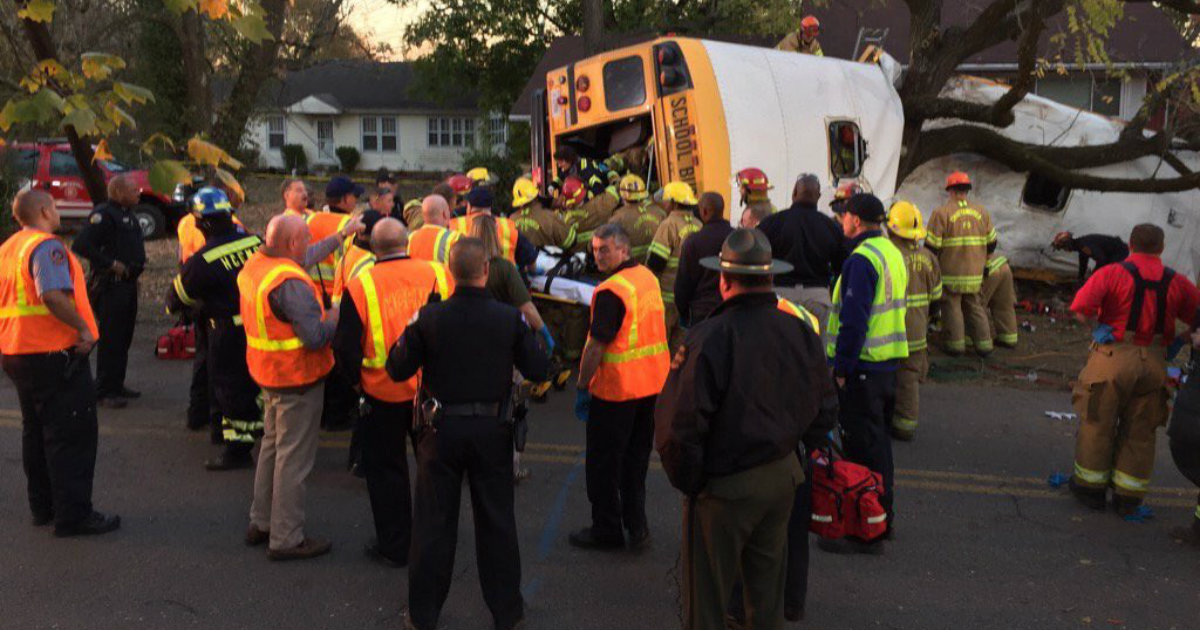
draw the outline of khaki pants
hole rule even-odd
[[[798,285],[791,287],[776,287],[777,295],[802,306],[816,317],[820,325],[819,334],[823,334],[828,324],[829,316],[833,308],[830,289],[826,287],[805,287]]]
[[[778,460],[740,473],[710,480],[704,491],[694,499],[685,499],[683,553],[685,582],[683,586],[684,628],[694,630],[723,630],[732,587],[741,572],[745,605],[745,627],[773,629],[784,627],[784,597],[787,559],[788,524],[797,488],[804,480],[803,469],[795,456],[790,454]]]
[[[900,434],[911,438],[917,429],[919,414],[919,385],[925,381],[929,366],[927,350],[911,351],[908,356],[901,365],[898,373],[895,406],[892,424],[893,430]]]
[[[1013,348],[1018,342],[1018,329],[1015,311],[1016,297],[1011,267],[1005,265],[994,273],[990,273],[985,279],[980,292],[980,297],[989,320],[989,338],[1000,345]],[[974,341],[973,337],[968,339],[968,343]]]
[[[1129,497],[1142,497],[1147,492],[1154,463],[1156,430],[1165,424],[1168,416],[1164,349],[1160,346],[1144,347],[1125,343],[1094,345],[1073,391],[1073,403],[1079,418],[1073,480],[1078,486],[1101,489],[1112,485],[1116,494]]]
[[[971,338],[980,340],[974,349],[981,354],[988,354],[994,349],[990,336],[987,315],[978,293],[966,294],[946,291],[941,302],[943,329],[943,341],[946,351],[953,353],[963,353],[966,348],[966,336],[969,328]]]
[[[324,384],[323,380],[303,390],[262,390],[264,405],[264,430],[254,483],[254,497],[250,512],[250,523],[261,530],[270,532],[269,548],[279,550],[298,546],[304,539],[306,480],[314,466],[317,450],[323,402]]]

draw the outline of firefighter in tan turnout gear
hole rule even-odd
[[[609,221],[620,225],[630,237],[632,260],[644,261],[657,230],[666,215],[663,209],[648,198],[647,188],[643,179],[635,174],[628,174],[621,178],[618,189],[622,202]]]
[[[908,274],[905,325],[908,343],[908,356],[901,364],[898,372],[895,406],[891,429],[893,437],[910,442],[915,436],[919,414],[919,387],[926,378],[929,366],[927,338],[930,305],[942,297],[943,290],[939,265],[936,257],[919,242],[926,234],[919,208],[908,201],[898,201],[890,209],[888,219],[888,231],[891,239],[903,256]]]
[[[531,179],[523,177],[516,180],[512,189],[512,202],[513,212],[509,217],[515,224],[518,231],[536,247],[540,249],[549,246],[557,247],[566,250],[575,244],[575,230],[567,224],[559,214],[550,209],[544,204],[537,186]]]
[[[968,197],[972,185],[967,173],[955,172],[948,176],[945,186],[950,196],[948,203],[934,211],[929,222],[926,245],[937,254],[943,276],[944,295],[942,301],[943,341],[947,354],[958,355],[965,351],[967,332],[974,339],[980,340],[975,346],[975,351],[984,357],[994,349],[989,333],[987,318],[980,296],[988,254],[996,248],[997,236],[990,215],[980,204],[969,202]]]
[[[646,265],[658,276],[665,306],[668,341],[673,352],[683,338],[683,329],[679,324],[679,314],[675,304],[673,290],[684,240],[702,227],[694,212],[698,202],[690,185],[685,182],[669,182],[662,191],[662,199],[669,213],[659,226],[647,254]]]

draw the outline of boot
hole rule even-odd
[[[1106,507],[1106,489],[1091,488],[1078,485],[1073,477],[1068,484],[1072,494],[1082,505],[1094,510],[1104,510]]]
[[[1131,515],[1137,512],[1138,508],[1142,505],[1143,499],[1140,497],[1134,497],[1126,496],[1114,493],[1112,499],[1113,506],[1118,515],[1123,517]]]

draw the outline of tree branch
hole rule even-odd
[[[1155,4],[1187,14],[1200,14],[1200,1],[1194,0],[1123,0],[1127,4]]]

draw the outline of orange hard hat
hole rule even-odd
[[[469,192],[474,187],[474,182],[471,178],[464,174],[455,174],[448,178],[446,182],[453,190],[458,195],[464,195]]]
[[[837,201],[843,201],[847,200],[851,197],[862,192],[862,187],[856,182],[851,181],[842,185],[835,191],[834,200]]]
[[[808,15],[803,18],[801,22],[801,28],[804,30],[819,30],[820,26],[819,20],[814,15]]]
[[[955,171],[948,176],[946,180],[946,187],[947,189],[960,186],[971,186],[971,181],[969,177],[965,172]]]
[[[586,199],[587,191],[582,180],[574,176],[569,176],[564,180],[561,192],[564,202],[567,207],[574,207],[580,204]]]
[[[760,168],[750,167],[742,170],[737,173],[737,178],[739,185],[744,187],[750,191],[768,191],[771,187],[769,180],[765,173]]]

